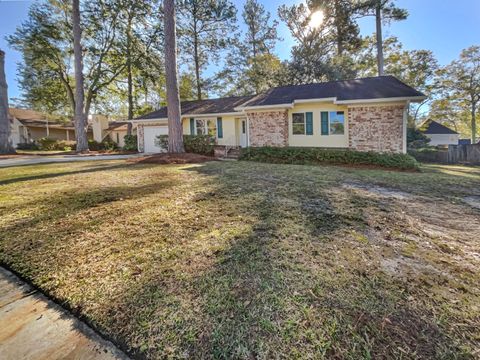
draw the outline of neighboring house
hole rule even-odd
[[[124,138],[128,131],[128,121],[109,121],[106,116],[98,115],[93,116],[89,116],[89,122],[93,129],[93,137],[95,141],[100,142],[104,141],[108,137],[120,147],[122,147],[125,145]],[[131,133],[135,135],[136,130]]]
[[[42,138],[47,138],[66,141],[75,141],[75,130],[73,122],[48,119],[44,114],[31,110],[13,108],[9,108],[9,111],[11,123],[11,135],[12,143],[15,147],[21,143],[33,143]],[[87,134],[91,139],[93,130],[89,128]]]
[[[424,135],[430,139],[429,145],[435,146],[450,145],[458,145],[459,141],[459,134],[455,131],[435,121],[431,120],[427,120],[422,124],[420,125],[419,129]]]
[[[344,148],[366,151],[406,153],[406,110],[410,102],[419,102],[425,99],[424,95],[391,76],[369,78],[273,88],[266,92],[255,96],[233,97],[181,102],[182,120],[184,134],[210,134],[216,138],[217,144],[232,147],[289,146],[306,147]],[[167,109],[164,107],[156,111],[132,120],[133,127],[137,129],[139,151],[148,153],[162,151],[155,142],[157,135],[168,134],[167,119]]]

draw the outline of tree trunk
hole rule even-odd
[[[339,20],[340,18],[340,13],[339,15],[340,9],[340,5],[338,1],[339,0],[336,0],[335,3],[335,25],[337,32],[336,36],[337,44],[337,54],[338,56],[342,56],[344,51],[343,42],[343,29],[342,25]]]
[[[377,57],[378,75],[383,77],[384,73],[384,61],[383,48],[382,27],[381,0],[377,0],[376,13],[375,15],[376,19],[376,39],[377,53]]]
[[[4,68],[4,61],[5,53],[0,49],[0,153],[5,154],[16,153],[11,143],[10,135],[11,133],[11,127],[9,118],[8,95],[8,90]]]
[[[128,100],[128,118],[129,120],[133,119],[134,113],[133,90],[132,68],[131,53],[131,31],[132,21],[130,13],[128,17],[127,32],[127,47],[126,51],[127,71],[127,88],[128,96],[127,94]],[[127,129],[127,135],[131,135],[132,131],[132,124],[128,122]]]
[[[177,56],[176,37],[175,2],[176,0],[164,0],[164,21],[165,43],[165,59],[166,81],[167,104],[168,124],[168,151],[171,153],[184,153],[183,136],[183,131],[181,121],[181,114],[179,94],[178,81]]]
[[[472,117],[471,122],[471,129],[472,133],[471,138],[472,144],[475,144],[476,142],[476,105],[475,101],[472,101],[471,114]]]
[[[195,72],[196,79],[197,95],[197,99],[200,100],[202,99],[200,72],[199,56],[198,51],[198,43],[197,34],[194,34],[194,52]]]
[[[84,92],[83,69],[83,65],[81,41],[80,13],[79,6],[79,0],[73,0],[72,3],[73,8],[72,13],[73,32],[74,50],[75,76],[75,113],[74,117],[76,140],[76,152],[88,152],[88,144],[86,126],[87,128],[87,120],[84,108]]]

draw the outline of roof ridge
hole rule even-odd
[[[302,84],[296,84],[284,85],[270,88],[269,91],[272,89],[283,88],[295,86],[317,85],[322,84],[336,83],[360,80],[372,79],[383,78],[391,77],[399,81],[401,81],[392,75],[383,75],[381,76],[375,76],[359,77],[347,79],[337,80],[333,80],[318,82],[313,82]]]

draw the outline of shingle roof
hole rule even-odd
[[[428,120],[420,126],[420,131],[425,134],[458,134],[458,133],[451,129],[435,121],[431,120]]]
[[[183,101],[181,104],[182,115],[187,114],[211,114],[230,113],[235,112],[234,108],[244,103],[252,98],[254,96],[244,96],[240,97],[230,97],[214,99],[210,99],[190,101]],[[139,120],[156,119],[167,118],[167,107],[163,107],[158,110],[144,115],[137,118],[134,120]]]
[[[335,81],[302,85],[293,85],[273,88],[263,94],[258,95],[243,106],[260,106],[284,104],[291,104],[294,100],[305,99],[335,98],[339,101],[346,100],[359,100],[391,98],[408,97],[423,97],[425,95],[409,86],[392,76],[382,76],[340,81]]]
[[[191,101],[185,101],[181,103],[182,115],[189,114],[207,114],[228,113],[235,112],[235,108],[249,106],[262,106],[286,104],[291,104],[296,100],[300,100],[334,98],[338,101],[363,100],[369,100],[391,98],[407,98],[424,97],[425,95],[409,86],[392,76],[380,76],[349,80],[300,85],[293,85],[273,88],[262,94],[251,96],[222,98]],[[162,107],[161,109],[139,117],[134,120],[142,120],[167,118],[167,107]]]

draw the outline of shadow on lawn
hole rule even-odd
[[[211,258],[211,266],[187,276],[183,271],[170,268],[127,291],[120,309],[134,309],[126,321],[145,324],[145,343],[136,349],[145,357],[241,358],[303,357],[308,358],[398,358],[400,351],[417,358],[433,358],[457,349],[452,341],[444,335],[432,319],[432,313],[424,307],[410,305],[406,299],[405,286],[382,273],[369,271],[362,262],[368,261],[354,252],[361,252],[346,237],[349,231],[362,229],[366,222],[362,206],[380,206],[388,212],[388,203],[377,204],[375,199],[358,197],[348,200],[340,198],[333,192],[304,183],[291,188],[283,176],[235,171],[225,172],[222,167],[205,165],[187,169],[205,177],[205,193],[199,194],[193,201],[206,208],[227,213],[233,219],[247,215],[255,220],[246,220],[251,229],[228,240],[223,249],[206,256]],[[203,260],[193,253],[186,253],[181,261],[188,264]],[[145,303],[147,298],[152,309],[138,309],[135,305]],[[365,258],[377,250],[371,248],[365,251]],[[211,246],[205,238],[205,247]]]
[[[91,164],[87,169],[75,170],[71,171],[55,172],[55,171],[31,176],[12,178],[13,179],[0,180],[0,185],[5,185],[20,182],[36,180],[47,179],[51,179],[63,176],[81,174],[94,173],[107,170],[113,170],[125,168],[128,165],[124,164],[119,164],[110,166],[102,165],[96,165],[92,167]]]

